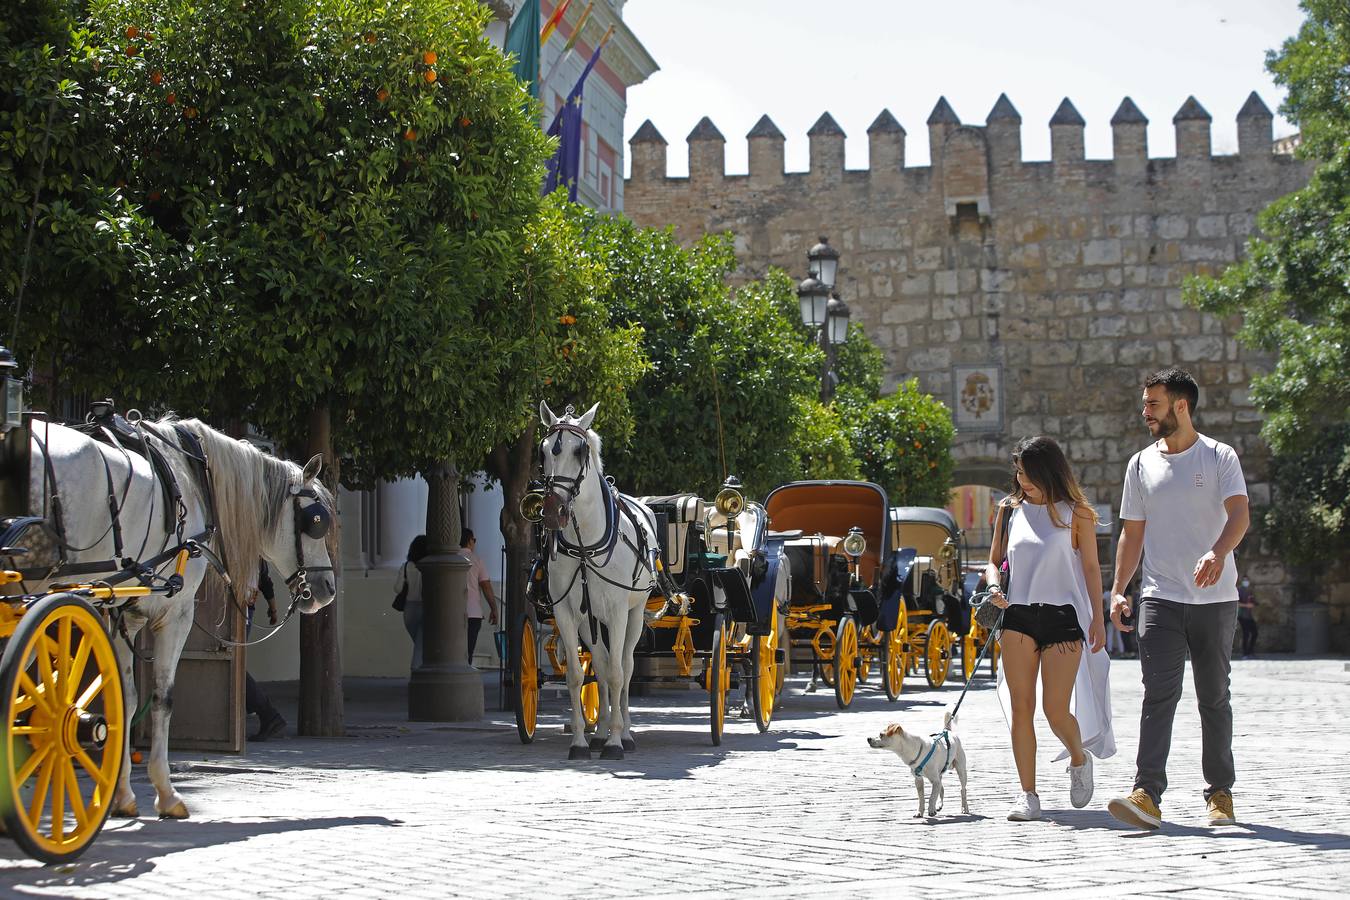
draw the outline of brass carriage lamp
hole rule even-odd
[[[743,511],[745,504],[744,496],[741,492],[741,484],[736,476],[732,475],[726,479],[722,488],[716,496],[714,503],[718,512],[727,517],[729,522]]]
[[[860,526],[853,526],[848,531],[842,543],[842,549],[855,563],[866,550],[866,538]]]
[[[22,425],[23,403],[23,380],[17,376],[18,366],[11,351],[0,346],[0,414],[0,435],[6,434],[11,430]]]
[[[519,512],[522,518],[529,522],[536,523],[542,521],[544,501],[543,484],[537,480],[532,480],[527,484],[527,489],[519,504]]]

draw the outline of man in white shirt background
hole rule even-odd
[[[485,565],[475,552],[476,538],[472,529],[464,528],[461,537],[461,553],[471,564],[468,581],[466,611],[467,617],[468,660],[471,665],[475,648],[484,616],[489,617],[492,624],[496,624],[498,620],[495,597],[491,581]]]
[[[1159,828],[1173,722],[1189,652],[1202,727],[1202,772],[1209,785],[1204,793],[1210,825],[1235,824],[1231,791],[1234,779],[1229,671],[1237,614],[1237,573],[1233,552],[1249,527],[1248,497],[1238,457],[1231,447],[1197,432],[1192,421],[1200,390],[1188,372],[1171,367],[1151,375],[1144,381],[1143,418],[1155,441],[1130,459],[1125,477],[1120,516],[1122,522],[1113,583],[1112,623],[1126,632],[1136,627],[1144,691],[1134,792],[1111,800],[1107,807],[1116,818],[1138,827]],[[1124,592],[1143,555],[1143,577],[1136,611]]]

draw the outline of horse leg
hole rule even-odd
[[[123,687],[124,705],[124,736],[121,768],[110,814],[118,818],[137,818],[139,813],[136,797],[131,785],[131,760],[132,722],[139,703],[133,670],[135,659],[130,647],[119,635],[112,639]],[[143,623],[128,616],[127,627],[130,640],[134,641]]]
[[[622,740],[624,732],[624,712],[622,700],[627,688],[626,671],[624,656],[628,638],[628,616],[622,618],[614,617],[609,624],[609,637],[611,652],[608,656],[606,670],[604,675],[607,680],[611,703],[607,713],[608,730],[601,758],[607,760],[620,760],[624,758],[624,750]]]
[[[566,661],[565,674],[570,700],[570,723],[571,743],[568,756],[569,760],[590,760],[590,754],[581,705],[581,689],[584,678],[579,655],[580,645],[574,621],[570,613],[560,603],[555,612],[556,623],[563,646]]]
[[[177,666],[191,626],[193,608],[190,602],[180,599],[178,608],[168,611],[151,626],[155,632],[153,672],[153,684],[150,709],[152,738],[147,773],[156,790],[155,807],[161,818],[186,819],[189,814],[184,800],[174,789],[169,779],[168,742],[172,710],[172,694]]]
[[[636,742],[633,734],[629,701],[631,683],[635,668],[635,648],[642,635],[646,598],[644,594],[636,605],[630,608],[628,616],[628,634],[623,649],[622,664],[624,672],[622,690],[619,700],[623,722],[622,745],[625,751],[636,750]]]
[[[607,648],[601,640],[591,651],[592,661],[592,670],[598,692],[597,718],[595,728],[589,739],[589,745],[592,750],[601,750],[606,742],[609,732],[609,710],[615,699],[610,693],[607,674],[611,661]]]

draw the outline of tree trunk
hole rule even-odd
[[[341,635],[338,618],[342,597],[313,615],[300,615],[300,654],[299,707],[297,730],[299,735],[331,737],[344,735],[344,724],[341,654]],[[321,477],[334,496],[338,495],[339,461],[333,449],[330,412],[327,404],[320,404],[309,413],[308,439],[302,463],[315,453],[323,454],[324,466]],[[340,517],[335,516],[328,546],[335,570],[334,575],[341,595]]]

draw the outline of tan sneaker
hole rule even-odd
[[[1153,829],[1161,826],[1161,815],[1159,807],[1143,789],[1136,789],[1127,797],[1112,798],[1107,805],[1108,810],[1116,819],[1136,827]]]
[[[1236,824],[1234,812],[1232,795],[1227,791],[1221,790],[1214,793],[1207,801],[1208,821],[1210,826],[1223,826]]]

